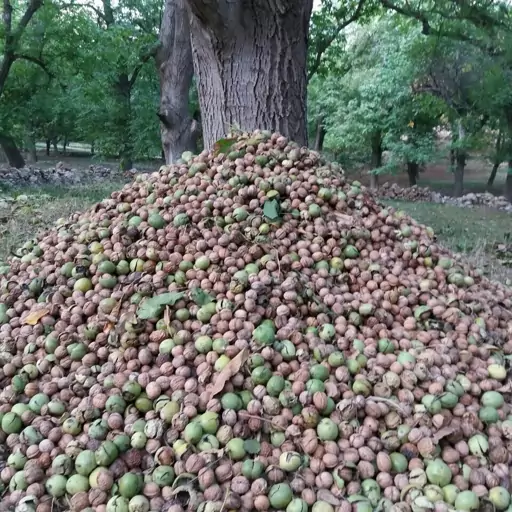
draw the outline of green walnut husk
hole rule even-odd
[[[269,501],[271,506],[275,509],[282,510],[286,508],[292,500],[293,496],[292,488],[286,483],[279,483],[270,487],[268,494]]]

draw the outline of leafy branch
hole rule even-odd
[[[37,65],[38,66],[51,78],[55,78],[55,76],[53,72],[49,70],[46,64],[40,59],[29,55],[23,54],[15,54],[14,57],[15,60],[24,60],[32,63]]]
[[[346,27],[360,18],[363,12],[363,8],[368,0],[359,0],[352,15],[339,22],[334,29],[331,35],[319,39],[316,45],[314,59],[308,70],[308,81],[315,75],[320,67],[324,54],[339,36]]]
[[[398,3],[388,0],[379,0],[382,6],[403,16],[416,20],[421,23],[423,35],[441,37],[458,41],[465,41],[478,47],[483,51],[492,56],[503,54],[503,50],[496,42],[496,38],[489,37],[491,30],[498,28],[508,28],[508,11],[503,22],[502,20],[503,14],[500,9],[496,10],[492,2],[485,3],[481,6],[474,4],[469,5],[465,0],[456,0],[448,3],[448,10],[436,7],[437,1],[428,11],[413,7],[410,2]],[[484,32],[483,39],[470,31],[464,26],[456,27],[455,22],[468,22],[475,28]],[[437,16],[440,21],[440,26],[436,28],[433,24],[432,16]],[[448,30],[446,22],[452,22]],[[453,4],[455,4],[455,12],[453,12]]]

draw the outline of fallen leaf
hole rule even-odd
[[[214,302],[215,298],[200,288],[196,287],[191,290],[190,295],[191,300],[201,307],[212,302]]]
[[[29,314],[24,320],[23,323],[26,324],[34,326],[35,325],[45,316],[49,313],[49,309],[39,309],[41,310],[34,311]]]
[[[225,138],[217,141],[214,145],[214,155],[217,156],[221,153],[225,154],[229,152],[234,144],[237,142],[237,138]]]
[[[459,429],[455,426],[447,426],[442,428],[434,434],[433,438],[436,443],[437,443],[442,439],[456,432]]]
[[[330,490],[324,489],[319,489],[317,493],[317,498],[319,501],[323,501],[328,503],[333,506],[337,507],[337,506],[341,505],[341,501],[332,494]]]
[[[339,222],[348,226],[352,226],[354,222],[353,216],[346,215],[339,212],[333,212],[334,216],[338,219]]]
[[[276,198],[271,199],[267,199],[263,206],[263,212],[265,217],[271,222],[275,222],[281,219],[281,208],[279,200]]]
[[[153,297],[149,299],[145,299],[139,306],[137,313],[137,316],[141,319],[145,319],[158,318],[164,311],[166,306],[172,306],[186,295],[184,292],[168,292]]]
[[[110,314],[117,319],[119,316],[122,305],[124,298],[124,294],[123,294],[120,299],[120,300],[116,302],[116,304],[112,310]]]
[[[221,371],[218,375],[215,382],[209,391],[210,395],[210,399],[214,397],[223,390],[226,383],[237,373],[238,373],[242,366],[247,360],[249,356],[249,349],[246,347],[233,358]]]

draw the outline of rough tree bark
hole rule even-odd
[[[25,165],[25,161],[21,153],[18,148],[14,139],[10,135],[0,133],[0,144],[2,148],[10,166],[17,168],[23,168]]]
[[[495,152],[493,160],[493,166],[489,177],[487,183],[487,187],[489,188],[493,186],[499,167],[503,161],[502,148],[502,144],[503,134],[501,130],[500,130],[497,135],[495,147]]]
[[[382,135],[380,131],[373,134],[371,142],[372,151],[371,158],[371,168],[372,170],[380,168],[382,165],[382,157],[383,153],[382,140]],[[370,174],[370,189],[377,189],[379,184],[378,175],[372,172]]]
[[[123,170],[129,170],[133,168],[133,143],[130,128],[132,116],[131,99],[132,88],[133,84],[126,73],[121,73],[118,77],[115,86],[116,93],[119,106],[118,117],[119,126],[123,126],[120,153],[120,168]]]
[[[27,162],[32,163],[37,162],[37,157],[36,138],[34,132],[28,128],[26,139],[25,146],[27,150]]]
[[[199,133],[199,123],[192,118],[189,111],[189,93],[194,73],[190,40],[190,31],[187,8],[184,0],[166,0],[160,31],[160,46],[156,55],[156,62],[160,79],[160,108],[157,114],[161,122],[161,139],[166,163],[174,163],[184,151],[197,151],[197,141]]]
[[[3,0],[2,23],[3,21],[2,40],[0,42],[0,46],[3,46],[3,51],[0,57],[0,98],[4,91],[10,71],[15,61],[20,59],[29,60],[39,65],[45,69],[44,64],[37,59],[18,53],[22,36],[30,21],[43,4],[43,0],[30,0],[25,9],[17,24],[13,24],[13,8],[10,0]],[[0,134],[0,144],[11,166],[19,168],[24,167],[25,163],[24,159],[19,150],[14,139],[9,134]]]
[[[209,148],[233,127],[245,130],[262,129],[277,130],[301,144],[307,144],[306,113],[306,95],[307,77],[306,72],[307,38],[313,0],[247,0],[243,2],[234,2],[230,0],[186,0],[190,11],[191,39],[195,73],[198,81],[198,89],[205,147]]]
[[[411,187],[416,185],[419,173],[419,164],[416,162],[407,161],[407,170],[409,181],[409,186]]]

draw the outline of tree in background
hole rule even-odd
[[[22,0],[8,8],[0,33],[0,52],[11,57],[0,62],[2,81],[0,101],[0,122],[4,144],[11,148],[20,143],[33,161],[36,141],[46,141],[48,149],[70,141],[91,143],[100,154],[121,157],[123,167],[131,167],[134,159],[156,156],[163,145],[166,161],[175,161],[184,150],[195,148],[200,128],[197,101],[201,106],[201,123],[207,148],[232,127],[277,129],[303,143],[309,131],[310,144],[345,161],[358,161],[374,169],[373,185],[379,173],[406,169],[413,184],[422,165],[437,154],[431,130],[443,114],[461,134],[453,143],[458,191],[462,191],[463,162],[476,143],[499,140],[495,159],[511,160],[508,149],[512,147],[512,100],[510,96],[510,31],[507,6],[477,0],[471,4],[435,0],[427,7],[418,0],[350,0],[346,2],[323,0],[312,13],[310,1],[272,3],[267,0],[251,0],[234,7],[225,0],[129,0],[70,3],[59,0],[48,1],[42,6],[32,0]],[[306,83],[309,90],[309,124],[306,120]]]
[[[124,168],[132,167],[134,156],[142,157],[159,154],[158,123],[155,113],[158,107],[158,81],[151,61],[156,54],[158,39],[158,28],[162,6],[158,0],[123,0],[114,7],[106,0],[100,4],[67,3],[49,2],[39,7],[28,22],[22,12],[31,12],[31,4],[18,4],[18,10],[13,9],[11,27],[23,26],[24,30],[17,39],[17,49],[10,60],[3,59],[0,104],[0,119],[3,132],[1,140],[11,165],[24,166],[24,160],[16,146],[16,141],[29,149],[33,146],[34,138],[46,140],[48,145],[67,141],[72,135],[76,142],[92,142],[102,154],[119,155]],[[10,56],[13,44],[5,29],[6,23],[4,16],[4,28],[0,35],[0,51]],[[13,146],[19,154],[13,158]]]
[[[108,100],[113,102],[113,108],[106,110],[109,115],[105,122],[118,147],[121,160],[121,168],[130,169],[133,165],[135,139],[133,129],[133,98],[136,82],[155,55],[158,47],[158,24],[162,7],[158,0],[123,0],[113,8],[111,0],[102,0],[101,8],[93,7],[97,18],[97,29],[95,35],[95,45],[101,44],[105,50],[98,55],[100,60],[102,75],[99,79],[102,83],[103,89],[107,92]],[[155,79],[153,72],[146,77]],[[92,67],[93,73],[97,72],[96,68]]]
[[[429,102],[421,101],[412,89],[412,82],[419,71],[418,62],[414,60],[412,51],[421,36],[418,29],[398,23],[394,17],[375,17],[371,23],[358,27],[352,32],[350,40],[339,59],[338,71],[312,83],[310,109],[316,116],[321,115],[327,130],[325,146],[336,154],[350,154],[360,162],[365,162],[372,169],[371,184],[375,188],[378,183],[378,175],[408,165],[411,177],[415,177],[420,164],[432,155],[435,147],[432,129],[438,121],[438,113],[431,110]],[[385,150],[390,151],[388,161],[384,163],[383,154]]]
[[[27,29],[31,23],[36,14],[41,8],[43,4],[43,0],[30,0],[29,4],[18,6],[14,6],[10,0],[3,0],[3,14],[2,18],[3,22],[0,32],[0,44],[2,52],[0,66],[0,100],[4,94],[8,78],[11,73],[13,66],[21,61],[27,62],[42,67],[46,72],[46,67],[36,54],[28,52],[23,40]],[[19,151],[14,138],[5,128],[6,124],[2,123],[2,130],[0,133],[0,144],[10,164],[16,167],[22,167],[24,164],[24,159]]]
[[[445,41],[441,48],[435,40],[432,45],[432,51],[425,52],[425,72],[415,85],[416,92],[426,92],[432,94],[444,102],[447,108],[446,112],[450,125],[452,133],[451,151],[453,156],[454,188],[454,194],[457,198],[463,194],[464,173],[467,161],[469,150],[476,147],[488,117],[480,102],[481,95],[486,93],[481,87],[488,68],[488,61],[478,48],[465,42],[457,41]]]

